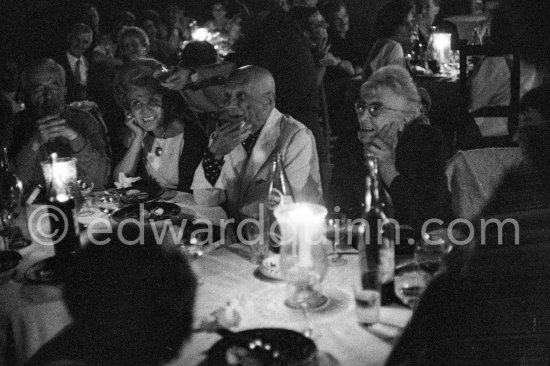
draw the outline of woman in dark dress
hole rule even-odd
[[[447,188],[444,166],[446,156],[443,138],[439,130],[431,126],[429,120],[422,115],[421,97],[410,75],[404,68],[397,66],[386,66],[376,71],[361,88],[361,99],[355,104],[361,128],[356,136],[351,134],[340,138],[334,154],[335,164],[328,198],[333,207],[337,206],[349,218],[360,217],[364,200],[366,168],[364,164],[364,154],[371,153],[378,159],[380,178],[391,199],[394,209],[394,216],[401,226],[408,225],[420,230],[426,220],[436,218],[447,222],[451,216],[450,197]]]

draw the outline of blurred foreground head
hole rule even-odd
[[[142,228],[129,224],[124,227],[119,238],[117,230],[113,230],[114,234],[96,238],[109,241],[104,245],[89,244],[78,256],[73,270],[64,288],[64,299],[76,327],[94,330],[103,336],[105,344],[128,344],[118,351],[121,363],[113,361],[114,365],[139,360],[141,364],[154,365],[177,357],[182,344],[191,334],[196,283],[195,277],[184,255],[173,246],[166,244],[162,245],[158,244],[150,228]],[[138,244],[129,244],[138,239]]]

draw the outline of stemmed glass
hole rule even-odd
[[[83,206],[79,212],[78,215],[82,217],[94,215],[95,211],[91,209],[91,204],[93,200],[93,196],[92,191],[93,193],[94,183],[88,178],[82,178],[77,180],[77,183],[84,201]]]
[[[303,332],[306,336],[310,337],[312,332],[308,311],[324,305],[328,300],[322,293],[321,284],[328,269],[327,246],[324,230],[326,210],[323,206],[305,203],[294,203],[277,207],[275,211],[276,218],[281,227],[281,233],[280,266],[283,277],[287,284],[287,295],[285,303],[288,307],[301,310],[307,325]]]
[[[332,244],[332,251],[329,255],[329,266],[336,267],[344,265],[348,263],[348,262],[341,254],[337,252],[336,246],[346,237],[347,224],[347,220],[344,214],[338,212],[334,212],[327,215],[327,218],[326,222],[327,226],[326,231],[327,238]]]

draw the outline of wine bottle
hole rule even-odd
[[[2,147],[2,150],[0,158],[0,210],[3,230],[11,229],[14,220],[18,214],[17,210],[21,208],[21,199],[23,191],[22,181],[20,181],[9,163],[7,147]]]
[[[270,248],[273,252],[278,253],[280,244],[280,233],[278,229],[278,226],[274,225],[275,221],[274,211],[278,206],[294,202],[294,198],[289,181],[284,169],[282,158],[282,154],[278,153],[275,159],[273,159],[270,172],[270,183],[269,187],[266,208],[267,206],[267,224],[269,225],[269,229],[275,230],[270,236]]]
[[[363,218],[367,225],[363,234],[365,247],[366,265],[371,274],[376,270],[376,279],[379,284],[381,293],[380,297],[382,305],[388,305],[396,300],[394,292],[395,248],[395,226],[389,218],[389,204],[379,180],[378,165],[376,158],[369,154],[367,158],[368,173],[366,179],[365,205]]]
[[[50,155],[52,167],[52,176],[49,185],[47,197],[48,201],[48,212],[50,215],[50,223],[52,236],[52,240],[54,244],[56,270],[63,273],[70,264],[73,256],[80,247],[79,234],[79,229],[75,214],[75,202],[72,196],[69,188],[60,176],[59,166],[56,166],[57,156],[56,152]]]

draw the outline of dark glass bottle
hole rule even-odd
[[[60,166],[56,166],[57,154],[53,152],[50,157],[52,166],[52,178],[47,191],[48,209],[50,216],[50,223],[52,236],[52,240],[54,244],[55,258],[55,270],[63,274],[71,262],[74,255],[80,247],[79,233],[79,229],[75,214],[75,202],[66,183],[63,180],[58,170]]]
[[[377,279],[380,286],[381,296],[381,305],[388,305],[396,300],[394,289],[395,251],[395,232],[396,228],[393,222],[389,218],[389,209],[384,190],[380,183],[378,169],[378,164],[375,156],[369,155],[367,158],[367,164],[369,172],[366,178],[366,185],[364,219],[368,225],[364,234],[366,263],[368,269],[376,269]]]
[[[8,155],[8,151],[6,147],[2,147],[0,159],[0,210],[3,230],[10,230],[21,206],[21,199],[23,191],[22,182],[18,179],[9,162]]]
[[[266,206],[267,208],[267,221],[269,228],[274,231],[270,236],[270,248],[273,252],[278,253],[280,244],[278,239],[279,237],[279,230],[278,226],[274,226],[275,221],[274,210],[280,205],[286,204],[294,202],[294,196],[287,176],[285,172],[281,153],[278,153],[275,159],[273,159],[270,172],[270,181]]]

